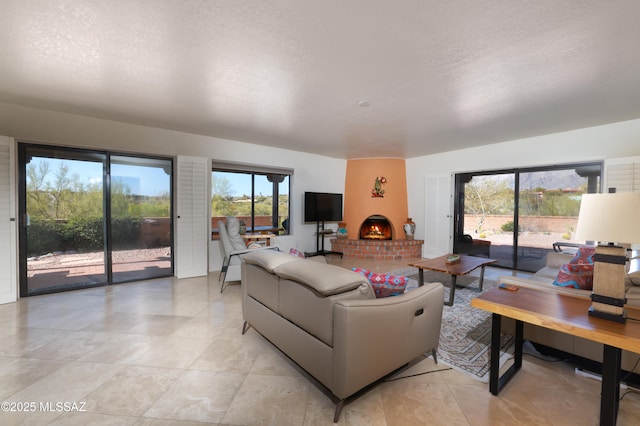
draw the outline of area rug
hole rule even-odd
[[[491,323],[491,313],[470,306],[471,300],[481,294],[478,286],[480,277],[468,275],[457,277],[457,284],[466,288],[456,287],[454,306],[444,306],[439,347],[437,353],[439,361],[482,382],[489,382]],[[513,335],[503,334],[501,340],[501,352],[500,367],[513,355]],[[442,282],[445,286],[445,293],[444,300],[448,300],[450,276],[436,272],[424,271],[425,282]],[[407,292],[418,286],[418,270],[414,268],[403,268],[389,273],[395,275],[404,275],[409,277]],[[496,286],[496,281],[484,278],[483,292]]]

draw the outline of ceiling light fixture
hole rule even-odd
[[[358,103],[359,106],[362,107],[368,107],[370,104],[371,103],[367,100],[360,100]]]

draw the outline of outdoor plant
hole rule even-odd
[[[60,248],[62,244],[62,228],[63,224],[50,220],[41,220],[33,217],[27,230],[27,245],[28,251],[27,256],[30,257],[37,256],[49,253]]]
[[[509,221],[501,225],[501,230],[504,232],[514,232],[514,221]]]
[[[567,228],[567,232],[563,234],[562,235],[561,237],[566,240],[570,240],[572,236],[573,230],[574,232],[573,226],[569,225]]]
[[[104,222],[101,216],[90,216],[86,217],[77,217],[70,220],[52,220],[32,219],[27,234],[28,257],[39,256],[57,251],[77,250],[82,252],[93,251],[100,251],[104,249]],[[119,249],[136,246],[138,233],[142,222],[142,218],[126,217],[112,218],[112,234],[114,247]]]

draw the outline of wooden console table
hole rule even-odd
[[[520,287],[518,291],[512,291],[496,288],[490,290],[472,300],[471,306],[492,312],[492,326],[490,372],[490,390],[493,395],[497,395],[503,386],[517,373],[522,364],[523,322],[525,322],[604,344],[603,354],[602,383],[600,418],[600,425],[615,425],[617,417],[619,401],[619,388],[621,377],[621,350],[626,350],[640,354],[640,323],[630,320],[623,324],[589,316],[588,311],[591,304],[590,300]],[[500,342],[501,320],[502,316],[516,319],[516,327],[514,363],[500,378],[499,373]],[[628,317],[633,318],[640,318],[640,311],[628,308]]]

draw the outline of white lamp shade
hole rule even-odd
[[[581,240],[610,243],[631,244],[640,243],[640,193],[627,192],[619,193],[591,194],[582,195],[581,205],[575,238]]]

